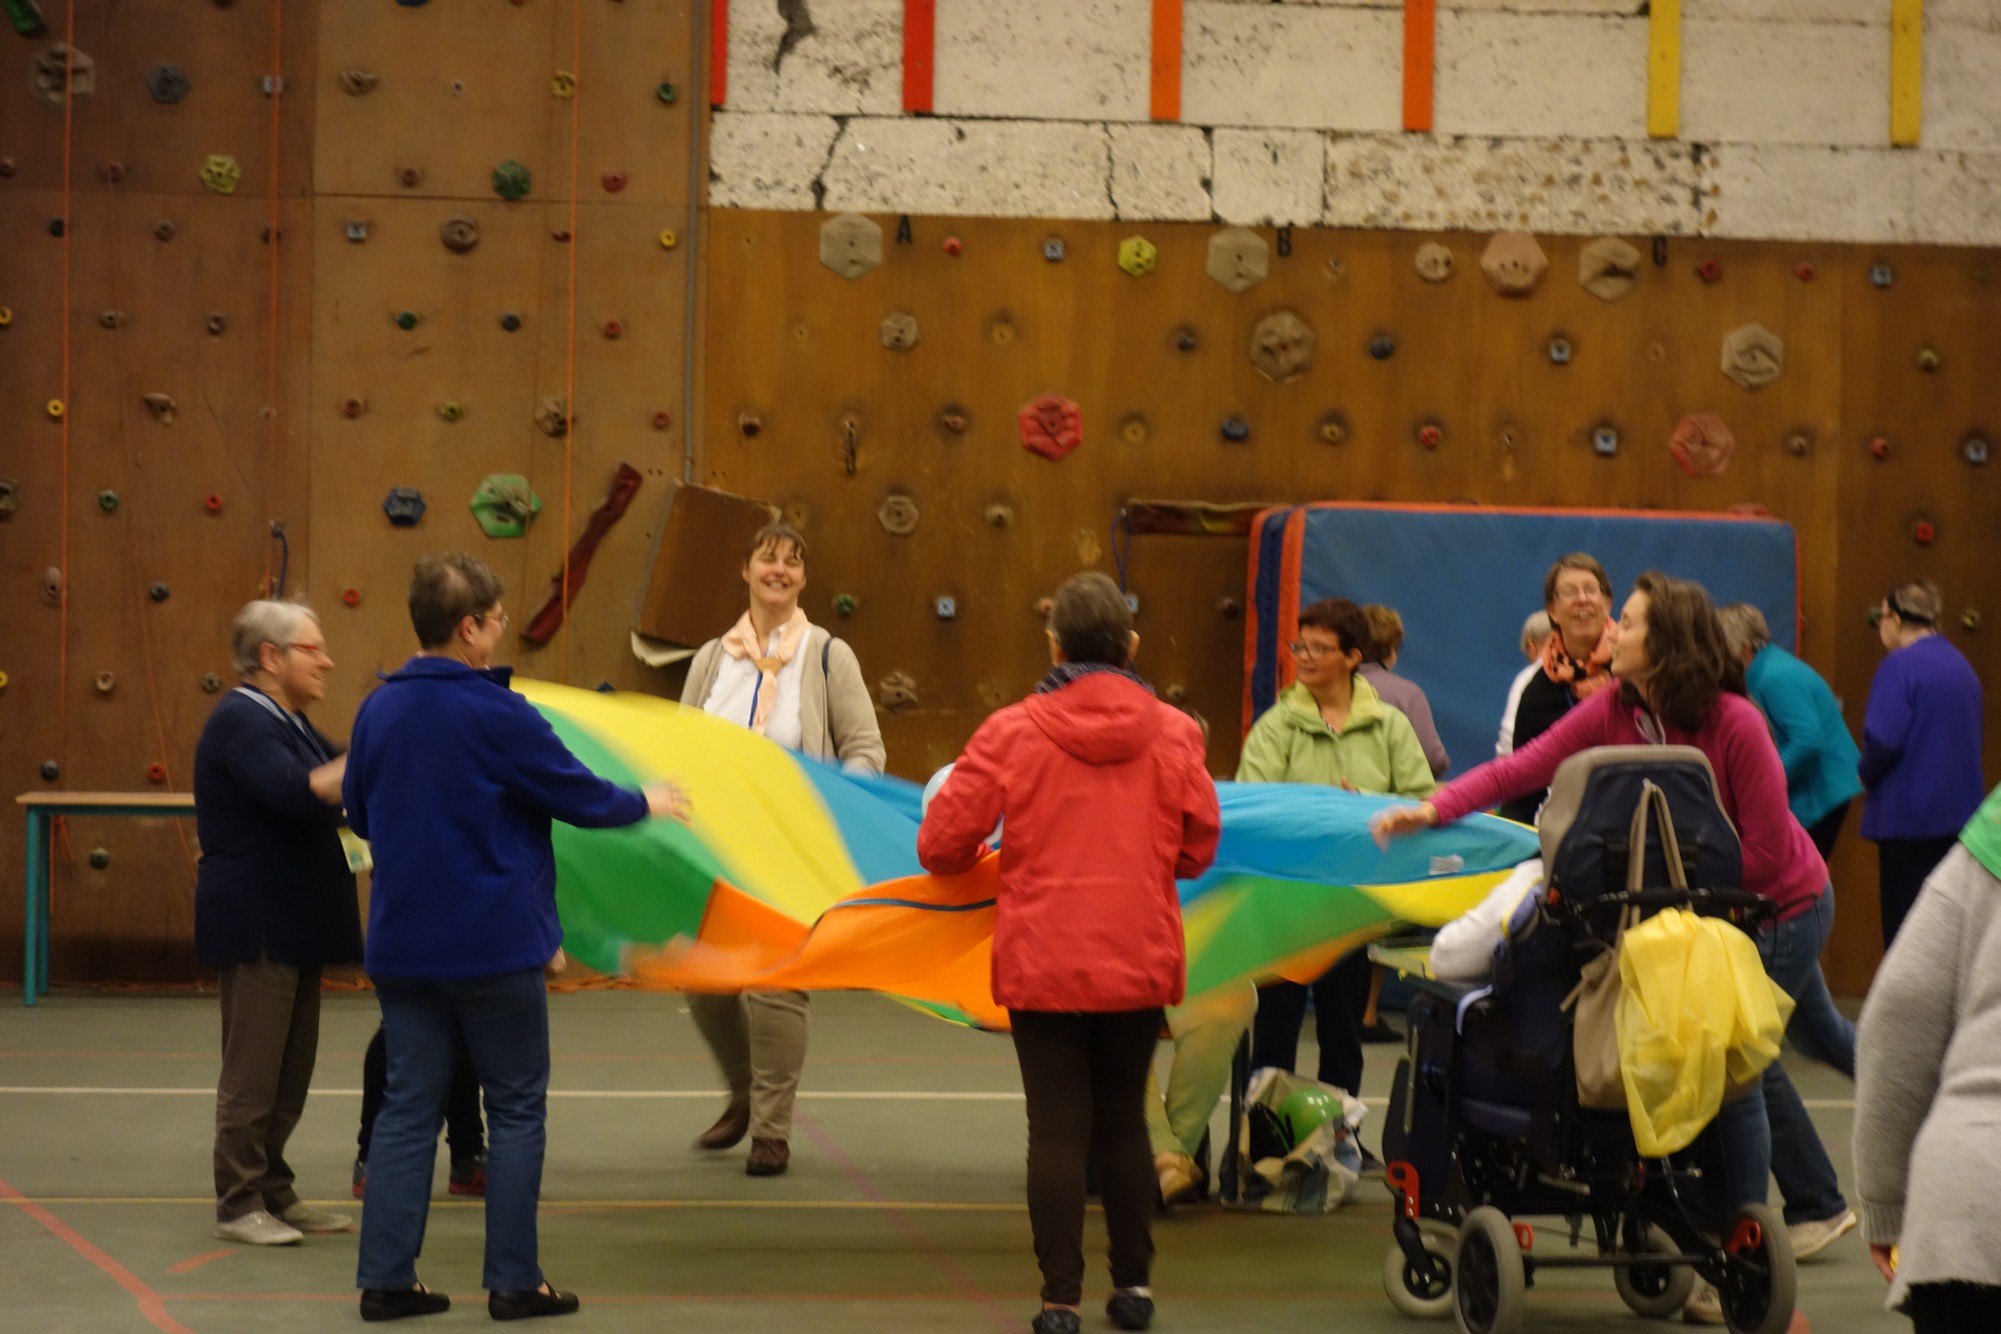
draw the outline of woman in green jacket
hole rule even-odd
[[[1406,716],[1383,701],[1358,670],[1370,641],[1370,627],[1361,608],[1346,598],[1314,602],[1299,614],[1299,639],[1289,646],[1297,664],[1297,679],[1255,723],[1244,743],[1237,781],[1319,783],[1355,792],[1422,798],[1437,786],[1416,733]],[[1319,1049],[1319,1081],[1358,1094],[1362,1071],[1362,1018],[1367,1002],[1370,969],[1364,950],[1347,955],[1312,984]],[[1279,981],[1262,988],[1253,1035],[1252,1067],[1275,1066],[1292,1072],[1309,987]]]

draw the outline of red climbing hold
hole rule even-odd
[[[150,782],[157,784],[165,783],[167,776],[167,772],[163,764],[155,762],[149,765],[147,771],[147,776]]]
[[[356,607],[361,600],[361,593],[359,589],[354,587],[347,587],[341,594],[341,600],[347,607]]]
[[[224,507],[223,497],[217,493],[210,493],[205,497],[204,506],[209,513],[219,513]]]
[[[617,193],[623,190],[627,184],[628,178],[626,172],[604,172],[601,178],[602,188],[609,193]]]
[[[664,431],[670,428],[672,419],[669,413],[663,409],[652,414],[652,423],[655,429]]]
[[[1879,460],[1886,460],[1891,452],[1891,442],[1886,436],[1876,436],[1870,443],[1869,448],[1872,456]]]
[[[1921,546],[1930,546],[1936,541],[1936,527],[1931,521],[1921,520],[1915,523],[1912,530],[1914,541]]]
[[[1019,412],[1020,436],[1024,447],[1051,461],[1059,460],[1082,444],[1081,408],[1073,401],[1058,395],[1044,395],[1023,406]]]
[[[949,256],[956,257],[963,253],[963,242],[956,236],[949,236],[944,239],[942,246],[945,253]]]

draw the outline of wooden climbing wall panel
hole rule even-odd
[[[1539,237],[1550,268],[1531,296],[1507,300],[1489,289],[1478,267],[1485,236],[1297,231],[1285,256],[1268,228],[1270,277],[1234,294],[1203,271],[1213,227],[914,218],[907,246],[884,216],[884,264],[852,282],[818,262],[820,215],[720,212],[713,214],[700,475],[709,484],[773,500],[807,528],[813,544],[808,610],[855,643],[871,682],[901,670],[917,680],[918,706],[883,719],[892,770],[918,779],[953,756],[986,712],[1025,693],[1047,663],[1034,604],[1079,567],[1114,571],[1112,520],[1133,497],[1211,502],[1348,500],[1711,510],[1756,503],[1794,524],[1800,537],[1805,656],[1835,679],[1857,728],[1878,649],[1861,613],[1899,569],[1949,568],[1954,606],[2001,595],[1992,567],[1993,475],[1958,460],[1958,435],[2001,414],[2001,388],[1972,371],[1980,328],[1998,309],[1967,251],[1875,252],[1855,247],[1670,240],[1625,299],[1605,303],[1578,286],[1579,238]],[[1235,763],[1243,626],[1224,602],[1244,598],[1247,545],[1238,537],[1140,536],[1130,542],[1129,587],[1140,598],[1141,669],[1212,722],[1211,768],[1226,775]],[[1281,309],[1295,312],[1317,335],[1311,367],[1287,384],[1266,380],[1248,357],[1254,324]],[[1082,407],[1084,445],[1054,464],[1021,448],[1016,412],[1038,394],[1063,394]],[[1720,413],[1739,441],[1733,463],[1718,476],[1685,476],[1666,443],[1688,412]],[[1755,320],[1785,339],[1784,373],[1753,391],[1721,374],[1724,334]],[[1872,965],[1873,909],[1845,916],[1838,982],[1856,990]],[[1926,445],[1878,466],[1865,446],[1883,414]],[[1138,233],[1159,249],[1154,272],[1134,279],[1115,264],[1120,240]],[[887,534],[876,511],[892,493],[915,500],[921,520],[908,537]],[[1914,548],[1905,509],[1938,495],[1938,546]],[[1413,256],[1429,240],[1451,248],[1455,272],[1440,284],[1419,278]],[[884,347],[880,323],[895,310],[916,316],[919,340],[903,352]],[[1873,887],[1873,870],[1851,828],[1837,882]],[[1921,338],[1962,350],[1934,377],[1914,366]],[[1885,291],[1865,277],[1878,257],[1910,272]],[[1912,501],[1887,512],[1882,471],[1896,472]],[[1987,641],[1953,629],[1994,682]],[[1604,425],[1619,432],[1616,454],[1599,455],[1592,437]],[[1318,427],[1338,413],[1345,442],[1325,444]],[[1241,444],[1222,438],[1229,417],[1250,431]],[[1370,356],[1376,335],[1395,339],[1393,356]],[[1569,342],[1568,364],[1551,361],[1551,338]],[[1888,309],[1931,324],[1902,331]],[[831,602],[845,592],[857,606],[843,619]],[[935,598],[955,599],[953,619],[936,615]],[[1425,424],[1440,430],[1435,449],[1419,443]],[[1061,261],[1044,258],[1050,237],[1063,240]]]

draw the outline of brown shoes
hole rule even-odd
[[[745,1170],[747,1175],[759,1177],[781,1175],[787,1171],[789,1164],[789,1143],[784,1139],[753,1138]]]
[[[740,1143],[748,1132],[750,1120],[750,1111],[747,1103],[738,1104],[733,1102],[713,1125],[696,1139],[695,1146],[701,1149],[715,1151],[730,1149]]]

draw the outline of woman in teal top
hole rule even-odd
[[[1717,610],[1730,650],[1744,662],[1748,693],[1767,718],[1784,768],[1790,808],[1824,858],[1828,859],[1852,801],[1863,789],[1857,771],[1861,754],[1846,726],[1839,702],[1824,679],[1794,655],[1771,643],[1768,625],[1760,609],[1748,603],[1733,603]]]

